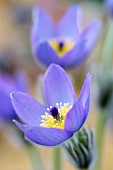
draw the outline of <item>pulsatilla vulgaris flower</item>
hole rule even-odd
[[[43,10],[39,7],[35,7],[33,11],[33,23],[31,33],[31,39],[33,52],[35,57],[38,62],[47,67],[48,66],[52,63],[58,64],[64,68],[70,68],[78,66],[81,62],[83,62],[90,53],[92,50],[96,42],[96,40],[98,36],[100,28],[100,23],[97,21],[92,22],[84,31],[81,31],[80,26],[80,8],[76,5],[72,5],[68,10],[62,19],[57,26],[54,25],[49,17],[44,10]]]
[[[0,119],[3,121],[11,121],[12,119],[17,117],[11,103],[9,94],[13,91],[16,90],[20,90],[26,92],[27,92],[28,88],[27,82],[26,78],[22,72],[18,71],[14,73],[15,74],[11,76],[11,75],[5,72],[1,72],[0,75]]]
[[[74,90],[67,75],[63,69],[59,66],[54,64],[50,65],[50,66],[45,74],[44,79],[44,94],[47,105],[47,107],[44,106],[38,102],[38,101],[24,93],[17,91],[16,91],[11,94],[11,98],[13,106],[17,114],[24,123],[25,124],[22,124],[14,120],[14,121],[19,128],[23,131],[26,139],[32,142],[40,145],[49,146],[54,146],[58,145],[62,143],[66,140],[73,136],[74,132],[78,131],[86,120],[89,111],[90,99],[90,76],[91,75],[87,74],[86,79],[83,86],[79,97],[77,101],[76,96]]]

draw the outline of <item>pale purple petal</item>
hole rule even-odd
[[[0,88],[3,89],[4,92],[8,94],[10,94],[12,91],[13,90],[18,87],[15,87],[14,81],[13,77],[9,76],[10,75],[6,73],[2,73],[1,75],[0,73]]]
[[[42,145],[45,146],[56,146],[62,143],[71,137],[72,137],[73,133],[71,132],[70,132],[56,128],[45,128],[40,126],[36,127],[33,126],[23,125],[16,121],[14,121],[17,126],[23,131],[26,139],[36,144]]]
[[[46,66],[46,67],[53,63],[55,63],[61,65],[61,61],[60,57],[59,57],[54,49],[50,46],[48,42],[44,41],[41,41],[35,48],[34,52],[37,63],[39,62],[41,64]]]
[[[22,121],[27,124],[34,126],[38,126],[41,122],[41,115],[44,115],[47,110],[46,109],[46,108],[35,99],[25,93],[17,91],[16,91],[12,93],[11,94],[11,100],[14,108],[17,114]]]
[[[7,121],[8,119],[8,121],[13,119],[11,118],[15,118],[16,120],[16,115],[12,106],[9,94],[9,92],[6,92],[8,91],[0,86],[0,118]]]
[[[13,91],[11,90],[14,90],[16,87],[14,83],[14,79],[8,74],[4,72],[5,73],[1,73],[0,76],[0,118],[7,121],[7,120],[11,120],[12,118],[16,118],[16,113],[15,115],[14,110],[12,106],[9,94]]]
[[[86,78],[82,87],[78,100],[79,104],[80,102],[81,104],[88,114],[90,105],[90,100],[91,86],[91,75],[88,73],[87,72]]]
[[[65,122],[65,130],[73,132],[75,132],[80,129],[83,124],[85,121],[87,117],[89,112],[90,102],[91,85],[91,77],[89,73],[86,76],[86,78],[81,90],[78,100],[78,102],[77,100],[72,108],[67,114]]]
[[[95,20],[96,21],[94,21],[85,29],[81,35],[80,39],[86,39],[87,40],[86,49],[86,56],[87,58],[87,54],[88,56],[96,44],[97,40],[99,36],[101,26],[100,22]]]
[[[80,103],[76,101],[73,107],[68,113],[65,120],[65,126],[64,128],[65,130],[73,132],[73,133],[79,130],[83,124],[86,119],[88,114],[87,114],[85,110],[82,106],[81,104],[80,106]]]
[[[68,52],[63,56],[62,61],[64,68],[70,68],[75,67],[82,63],[90,54],[93,48],[96,43],[96,41],[98,37],[100,29],[100,23],[98,21],[94,21],[82,34],[78,42],[73,48],[73,49]]]
[[[34,48],[38,41],[42,38],[47,39],[53,36],[54,31],[54,27],[52,22],[50,18],[46,12],[42,9],[40,8],[42,7],[35,6],[33,10],[33,22],[31,32],[31,39],[33,48]]]
[[[65,68],[71,68],[76,66],[74,65],[78,65],[78,61],[80,61],[84,56],[86,49],[86,39],[83,39],[81,40],[77,43],[76,43],[72,49],[66,53],[64,55],[61,60],[62,60],[62,66]]]
[[[58,25],[57,30],[58,36],[70,37],[71,38],[77,40],[79,36],[79,30],[80,32],[79,27],[80,17],[81,11],[79,6],[75,4],[73,5],[69,8],[64,16]]]
[[[65,62],[65,67],[75,67],[82,63],[90,54],[96,44],[97,41],[96,41],[98,37],[100,30],[100,23],[98,21],[94,21],[94,22],[90,24],[88,28],[83,32],[80,38],[78,43],[76,44],[74,48],[67,53],[65,55],[63,59],[63,60],[69,56],[71,56],[69,60],[69,63],[66,59],[63,63]]]
[[[75,95],[73,87],[66,73],[59,65],[53,64],[51,65],[50,66],[46,72],[46,73],[44,77],[44,95],[48,106],[52,105],[53,106],[57,105],[55,104],[57,103],[61,103],[59,102],[66,103],[70,103],[68,104],[73,105],[75,100]]]

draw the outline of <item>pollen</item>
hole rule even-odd
[[[56,106],[55,107],[49,106],[51,107],[47,108],[47,112],[45,112],[45,114],[41,116],[42,120],[41,119],[42,124],[41,122],[40,126],[45,127],[55,128],[64,129],[64,125],[66,116],[69,111],[72,107],[72,106],[68,104],[70,103],[64,103],[63,105],[60,101],[60,103],[56,103]]]
[[[69,39],[59,40],[55,39],[51,39],[50,41],[49,39],[49,43],[53,49],[57,52],[57,54],[61,57],[70,50],[74,47],[75,42],[74,41]]]

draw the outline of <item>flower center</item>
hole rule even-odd
[[[64,41],[57,39],[52,39],[48,41],[50,42],[49,43],[53,49],[57,52],[57,54],[61,57],[67,52],[72,49],[75,43],[73,40],[67,39],[62,40]]]
[[[72,107],[72,106],[68,104],[70,103],[63,103],[65,104],[59,103],[61,104],[56,103],[56,106],[53,107],[51,106],[48,108],[47,109],[48,112],[45,112],[45,115],[40,116],[42,117],[42,118],[40,126],[46,127],[50,127],[64,129],[64,125],[66,116],[69,111]]]

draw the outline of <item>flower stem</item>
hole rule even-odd
[[[109,69],[111,62],[112,55],[113,49],[113,23],[111,22],[109,26],[109,29],[106,36],[105,43],[103,49],[104,49],[103,52],[103,56],[102,54],[103,58],[102,56],[103,60],[103,64],[102,64],[104,68],[103,68],[106,72],[108,68]]]
[[[103,147],[104,136],[106,121],[106,109],[101,110],[101,113],[98,114],[97,123],[96,131],[97,145],[97,160],[96,165],[94,169],[95,170],[101,170],[102,155]]]
[[[54,158],[53,163],[53,170],[61,170],[61,152],[60,147],[58,147],[54,149],[54,157],[53,160]]]
[[[39,152],[39,150],[32,145],[30,144],[26,144],[26,148],[30,156],[30,160],[31,160],[33,166],[33,170],[44,170],[44,169],[41,159]]]

